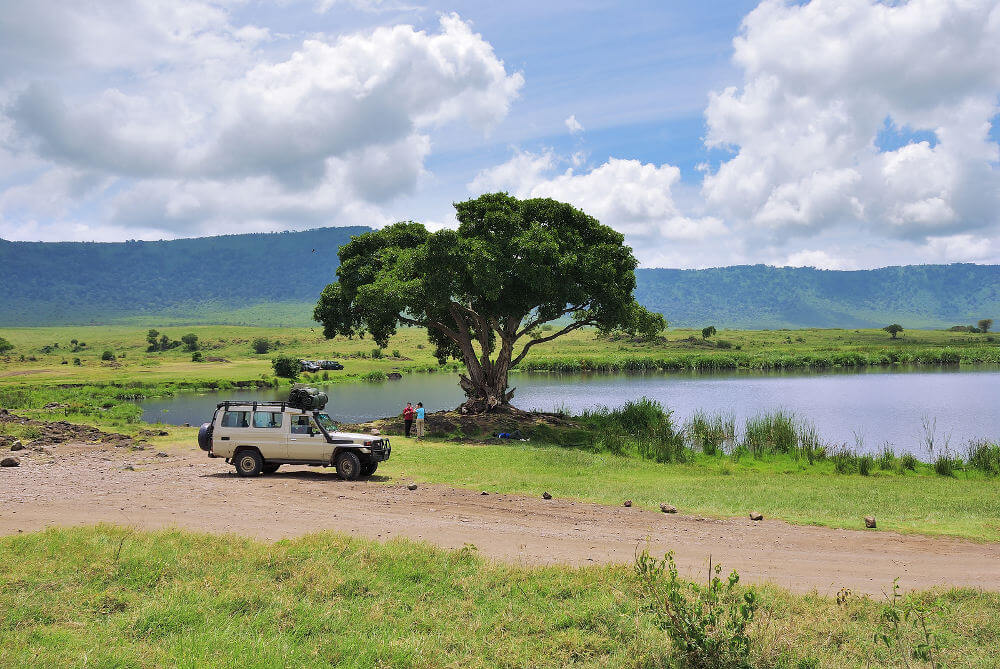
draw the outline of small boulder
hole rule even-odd
[[[490,494],[486,491],[481,491],[480,495],[482,496],[486,496]]]
[[[632,500],[625,500],[623,504],[624,507],[631,507],[632,505]]]
[[[380,435],[380,430],[377,428],[372,427],[370,431],[371,434],[376,436]]]
[[[168,454],[165,452],[160,451],[162,452],[157,452],[156,455],[158,457],[164,458],[168,457]]]
[[[552,495],[547,491],[546,491],[542,493],[542,498],[546,500],[550,500],[552,499]]]
[[[402,374],[398,372],[391,372],[387,374],[387,378],[390,380],[398,380],[402,379]]]
[[[669,504],[661,503],[660,508],[663,513],[674,514],[679,510],[674,506]]]
[[[16,467],[20,466],[20,460],[15,457],[4,457],[0,462],[0,467]]]
[[[24,450],[24,446],[20,440],[13,442],[10,447],[10,451],[17,451]]]
[[[755,511],[751,511],[749,514],[749,518],[754,521],[760,521],[764,518],[763,517],[762,513]]]
[[[412,491],[417,489],[417,484],[413,483],[411,483],[407,485],[407,489]]]
[[[875,529],[877,525],[875,516],[866,516],[864,519],[865,527],[871,529]]]

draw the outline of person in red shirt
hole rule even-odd
[[[407,404],[403,411],[404,424],[405,428],[405,436],[410,437],[411,430],[415,414],[415,411],[411,402],[407,402]]]

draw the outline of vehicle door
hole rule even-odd
[[[279,411],[275,411],[258,408],[253,414],[252,424],[253,428],[253,438],[265,460],[274,459],[282,460],[287,459],[288,443],[284,426],[284,414]]]
[[[328,443],[311,414],[290,414],[291,423],[288,438],[288,459],[313,462],[329,462],[332,456],[333,445]]]
[[[254,445],[253,434],[251,426],[251,410],[227,408],[220,419],[219,428],[215,433],[215,438],[219,443],[219,447],[214,449],[216,453],[225,457],[229,457],[239,445]]]

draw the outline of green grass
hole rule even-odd
[[[692,453],[690,462],[663,464],[637,458],[553,446],[519,445],[469,445],[425,441],[414,447],[405,438],[393,438],[393,457],[379,472],[401,472],[418,480],[475,489],[536,495],[546,490],[558,496],[617,506],[629,498],[637,505],[655,509],[662,501],[675,505],[684,513],[724,516],[743,516],[753,509],[788,522],[860,529],[864,515],[877,515],[880,529],[936,535],[952,535],[979,540],[1000,541],[1000,482],[980,475],[948,477],[935,476],[930,465],[919,464],[919,473],[885,473],[873,468],[869,475],[835,474],[835,462],[827,460],[810,465],[804,460],[778,455],[762,459],[746,457],[736,461]]]
[[[373,359],[371,339],[324,339],[320,328],[298,328],[192,325],[156,328],[175,340],[188,333],[198,334],[204,356],[222,358],[228,362],[191,362],[191,354],[179,348],[164,352],[146,353],[146,328],[119,326],[88,326],[0,329],[0,334],[16,347],[0,359],[0,385],[46,385],[107,382],[130,383],[245,381],[274,376],[269,362],[276,353],[254,354],[249,343],[259,336],[281,343],[278,352],[300,358],[341,358],[347,369],[330,373],[330,381],[358,380],[373,372],[420,371],[438,367],[424,331],[405,327],[391,340],[381,359]],[[670,330],[666,339],[652,344],[599,339],[593,330],[577,331],[533,350],[520,367],[525,371],[642,370],[709,371],[723,369],[818,369],[900,364],[1000,364],[1000,336],[936,331],[908,331],[895,341],[880,330],[720,331],[719,338],[732,343],[733,349],[718,348],[715,338],[704,342],[696,330]],[[111,364],[99,360],[105,349],[119,357]],[[72,338],[88,344],[80,351],[72,351]],[[399,350],[400,357],[387,355]]]
[[[474,549],[444,551],[400,539],[381,544],[327,533],[269,544],[230,536],[210,536],[174,531],[148,533],[103,526],[57,530],[0,538],[0,666],[121,667],[187,666],[214,667],[355,666],[361,667],[670,666],[674,655],[653,614],[645,591],[631,566],[579,568],[560,567],[530,568],[501,565],[478,558]],[[826,597],[792,595],[775,587],[758,588],[761,605],[752,632],[754,666],[894,666],[889,655],[871,642],[883,602],[851,595],[840,604]],[[931,620],[943,644],[943,658],[949,666],[994,667],[1000,639],[1000,596],[994,593],[954,590],[913,594],[912,600],[946,606],[947,617]]]

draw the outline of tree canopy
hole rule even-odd
[[[519,200],[502,192],[455,204],[459,229],[430,232],[420,223],[404,222],[355,237],[340,249],[336,281],[323,290],[313,315],[322,324],[326,338],[370,334],[382,348],[401,324],[426,328],[440,363],[452,358],[463,360],[468,373],[460,381],[469,399],[464,408],[477,412],[509,405],[514,390],[508,390],[508,371],[537,346],[582,327],[647,329],[657,319],[634,300],[636,260],[622,235],[571,205],[548,199]],[[551,333],[540,331],[542,324],[556,321]]]
[[[892,339],[896,339],[898,334],[904,330],[902,326],[894,323],[884,327],[883,330],[890,334]]]

